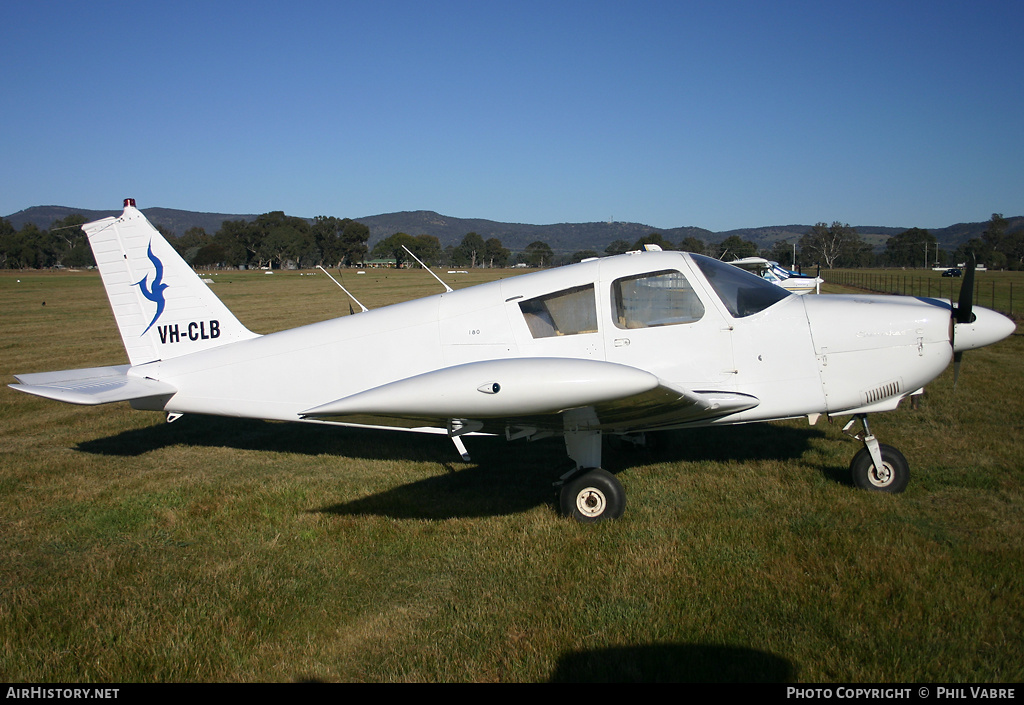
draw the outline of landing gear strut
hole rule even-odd
[[[844,432],[863,442],[865,446],[854,457],[850,465],[851,478],[855,486],[861,489],[890,493],[899,493],[905,489],[910,479],[909,464],[901,452],[894,447],[879,443],[871,433],[867,421],[866,415],[856,415],[843,429]],[[853,434],[848,431],[857,420],[861,422],[864,434]]]

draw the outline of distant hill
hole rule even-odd
[[[225,220],[241,220],[252,221],[257,215],[234,215],[196,212],[156,207],[140,209],[153,224],[166,228],[176,236],[180,236],[193,227],[203,227],[210,235],[218,231]],[[5,217],[15,229],[19,229],[27,223],[33,223],[41,229],[48,229],[53,222],[74,214],[82,214],[89,222],[112,216],[120,215],[121,210],[108,210],[104,211],[58,206],[34,206]]]
[[[709,242],[715,233],[699,228],[680,228],[665,230],[641,224],[621,222],[569,223],[542,225],[504,223],[481,219],[466,219],[444,216],[432,211],[411,211],[373,216],[354,218],[371,229],[370,245],[397,232],[404,232],[411,235],[427,234],[438,237],[443,246],[458,244],[467,233],[475,232],[485,240],[494,237],[500,239],[504,247],[514,251],[521,251],[529,244],[538,240],[546,242],[555,252],[569,253],[588,249],[601,252],[615,240],[625,240],[632,243],[641,237],[657,232],[670,241],[677,242],[691,235]]]
[[[757,244],[759,249],[763,250],[772,248],[776,242],[783,241],[796,242],[814,226],[794,224],[783,226],[771,226],[756,228],[746,228],[717,233],[708,241],[717,243],[731,236],[738,236],[745,240],[749,240]],[[884,248],[886,241],[893,235],[903,232],[909,228],[873,226],[854,226],[862,239],[876,249]],[[938,237],[936,231],[930,231]]]
[[[780,225],[715,232],[698,227],[658,228],[642,224],[622,222],[566,223],[547,225],[510,224],[478,219],[464,219],[444,216],[432,211],[411,211],[358,218],[354,218],[370,227],[372,244],[396,232],[404,232],[411,235],[427,234],[437,236],[444,246],[458,244],[466,233],[475,232],[485,238],[498,237],[507,248],[520,252],[529,243],[539,239],[546,242],[557,252],[569,253],[588,249],[602,252],[613,241],[621,239],[632,243],[644,236],[659,232],[668,242],[679,243],[690,235],[710,244],[716,244],[734,235],[753,242],[761,249],[769,249],[778,241],[795,241],[808,232],[813,224]],[[988,220],[975,223],[962,223],[939,229],[929,229],[942,249],[953,250],[968,239],[979,238],[988,225]],[[890,237],[913,227],[869,226],[854,226],[861,238],[877,249],[883,248]],[[1007,217],[1009,232],[1024,226],[1024,216]]]
[[[409,211],[353,218],[371,228],[370,246],[399,231],[412,235],[428,234],[439,238],[443,246],[458,244],[467,233],[475,232],[485,238],[498,237],[506,248],[519,252],[536,239],[546,242],[556,252],[573,252],[590,248],[601,253],[613,241],[621,239],[632,243],[642,237],[658,231],[669,241],[677,242],[691,235],[708,242],[718,242],[714,232],[699,228],[662,229],[640,224],[619,222],[539,225],[504,223],[482,219],[468,219],[445,216],[432,211]],[[150,221],[180,236],[191,227],[201,227],[211,234],[215,233],[225,220],[255,220],[256,215],[203,213],[163,208],[142,208],[143,212]],[[41,229],[48,229],[53,222],[73,214],[81,214],[90,221],[116,215],[122,211],[102,211],[60,206],[35,206],[5,217],[16,230],[31,222]]]
[[[733,235],[752,241],[761,249],[771,248],[777,241],[798,239],[810,229],[811,225],[770,226],[715,232],[698,227],[658,228],[638,223],[616,222],[566,223],[543,225],[505,223],[483,219],[458,218],[420,210],[353,218],[371,228],[370,245],[397,232],[404,232],[413,236],[425,234],[437,237],[443,246],[457,245],[468,232],[475,232],[485,239],[496,237],[511,251],[521,251],[534,240],[544,241],[557,253],[571,253],[582,250],[602,251],[615,240],[624,240],[632,244],[641,237],[657,232],[674,244],[692,236],[710,244],[716,244]],[[205,213],[163,208],[144,208],[143,212],[151,221],[179,236],[192,227],[202,227],[207,233],[214,234],[225,220],[255,220],[256,215]],[[102,211],[55,206],[35,206],[5,217],[18,230],[30,221],[43,230],[55,221],[79,212],[90,221],[119,214],[118,210]],[[988,220],[975,223],[961,223],[940,229],[929,229],[943,249],[951,250],[970,239],[980,237],[988,224]],[[870,226],[854,226],[861,237],[877,249],[884,246],[889,237],[904,231],[908,227]],[[1024,216],[1007,217],[1010,232],[1024,226]]]

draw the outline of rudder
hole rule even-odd
[[[125,199],[123,214],[118,217],[111,217],[83,225],[96,260],[130,363],[136,365],[171,358],[259,336],[246,329],[135,206],[135,199]]]

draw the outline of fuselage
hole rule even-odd
[[[132,374],[167,382],[179,391],[158,407],[169,412],[211,414],[296,421],[306,409],[392,382],[468,362],[535,357],[590,359],[619,363],[649,372],[674,386],[697,391],[737,391],[758,398],[758,406],[714,421],[720,423],[758,421],[814,414],[886,410],[939,375],[951,359],[949,303],[905,297],[791,295],[753,275],[733,268],[740,277],[737,283],[719,268],[730,266],[678,252],[649,252],[607,258],[515,277],[288,330],[133,368]],[[759,287],[768,287],[778,293],[767,295]]]

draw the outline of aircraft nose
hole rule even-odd
[[[1011,335],[1015,330],[1015,323],[1007,317],[992,310],[976,307],[973,310],[975,318],[971,323],[954,323],[955,328],[953,336],[953,349],[954,353],[986,346],[997,342]]]

